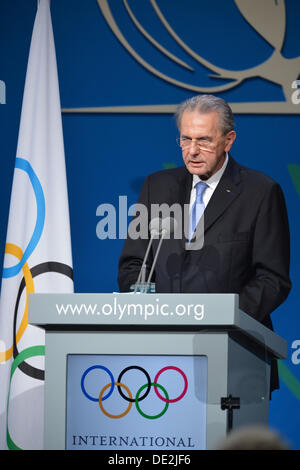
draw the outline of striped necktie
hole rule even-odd
[[[201,181],[200,181],[195,185],[196,191],[196,198],[191,211],[190,215],[189,234],[189,240],[190,242],[193,237],[193,235],[195,231],[199,221],[204,211],[205,207],[203,201],[203,195],[205,190],[208,186],[205,182]]]

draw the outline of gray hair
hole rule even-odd
[[[198,95],[188,99],[179,105],[175,114],[176,121],[178,129],[180,130],[181,124],[182,115],[185,110],[192,111],[196,110],[200,113],[207,113],[215,111],[218,113],[220,121],[220,127],[224,135],[225,135],[230,131],[234,129],[234,119],[232,111],[229,105],[226,101],[221,98],[217,97],[213,95],[204,94],[202,95]]]
[[[291,450],[289,443],[285,442],[282,438],[276,431],[272,430],[265,426],[261,425],[249,425],[244,427],[240,427],[233,430],[221,441],[217,447],[217,450]]]

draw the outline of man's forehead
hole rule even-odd
[[[200,128],[205,127],[212,128],[219,128],[220,121],[218,112],[216,111],[203,112],[196,109],[192,110],[187,109],[182,113],[181,126],[181,131],[187,127]]]

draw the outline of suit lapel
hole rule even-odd
[[[207,231],[213,224],[223,213],[232,203],[241,192],[241,187],[239,184],[240,181],[239,166],[230,156],[228,163],[224,173],[213,194],[205,210],[204,215],[205,219],[204,220],[205,231]]]
[[[180,251],[184,249],[186,241],[185,237],[185,233],[189,234],[188,233],[188,211],[190,199],[190,195],[192,186],[192,176],[185,167],[182,167],[182,171],[177,179],[177,185],[173,187],[172,194],[172,201],[179,203],[181,206],[181,223],[182,237],[178,241],[180,247]],[[184,226],[185,223],[187,223],[187,227]]]
[[[184,173],[182,179],[178,180],[179,188],[179,199],[178,199],[182,205],[189,204],[190,200],[190,195],[192,187],[192,183],[193,179],[191,174],[184,167]]]
[[[204,213],[204,221],[205,231],[207,231],[217,220],[232,203],[241,192],[240,177],[240,166],[229,155],[229,160],[226,169],[209,202]],[[184,214],[185,206],[188,207],[190,200],[190,195],[192,184],[192,176],[185,167],[182,167],[182,171],[177,179],[177,185],[171,188],[171,203],[178,202],[182,205],[182,222],[188,224],[188,220],[187,214]],[[185,246],[186,240],[184,236],[179,241],[183,248]],[[183,235],[189,231],[184,232],[184,225],[182,225],[182,231]]]

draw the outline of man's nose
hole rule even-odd
[[[199,152],[199,147],[197,142],[196,141],[192,141],[191,140],[190,145],[189,151],[191,155],[197,155]]]

